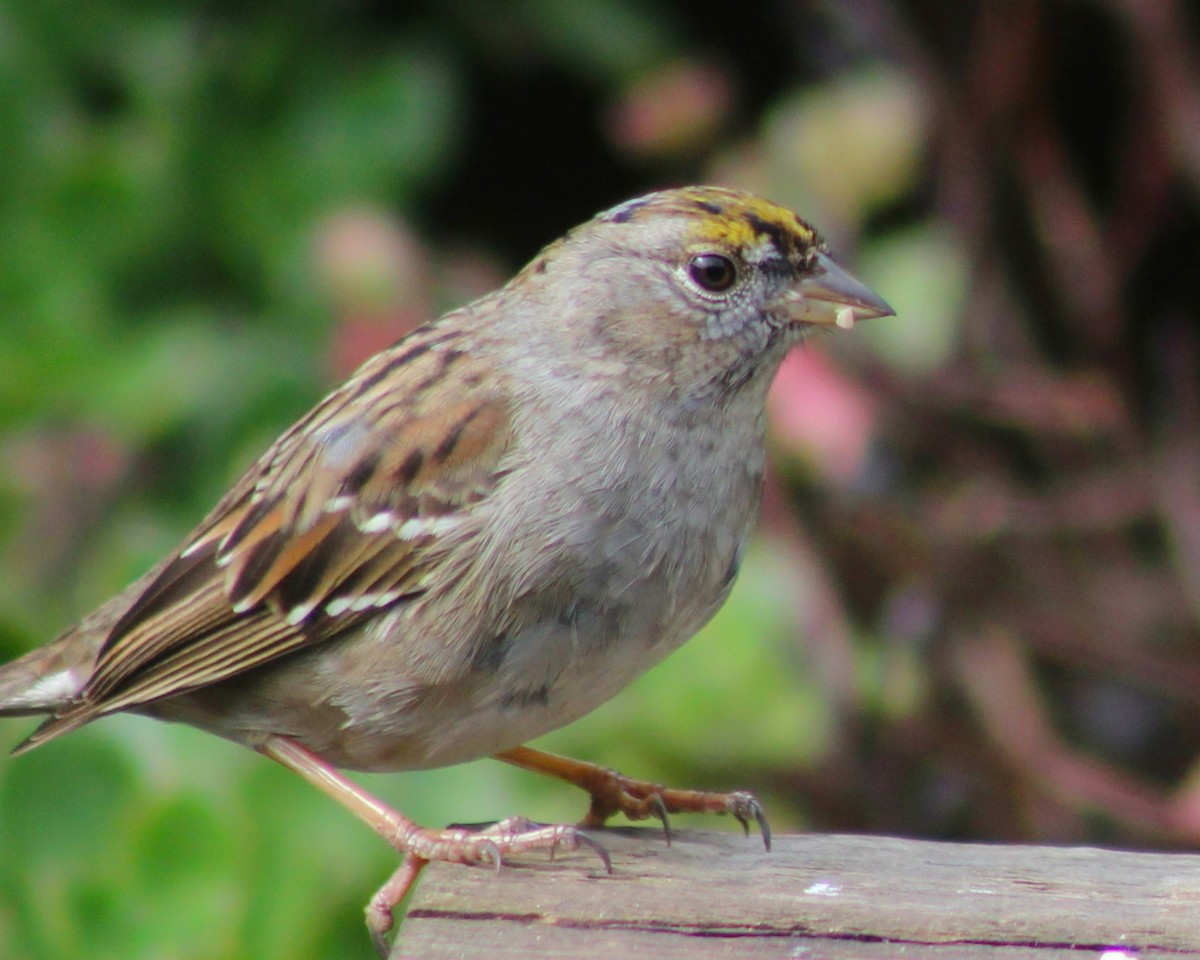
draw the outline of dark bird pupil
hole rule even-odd
[[[734,281],[736,273],[733,263],[726,257],[715,254],[698,255],[690,262],[690,273],[693,279],[701,286],[711,291],[721,291],[727,289]]]

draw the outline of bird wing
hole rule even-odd
[[[91,676],[78,697],[48,720],[22,747],[26,749],[99,716],[212,684],[335,636],[374,613],[423,593],[437,541],[468,523],[472,510],[501,482],[512,433],[509,403],[495,371],[461,346],[462,330],[427,325],[370,361],[278,440],[221,502],[111,628],[99,651]]]

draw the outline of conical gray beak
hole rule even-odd
[[[797,283],[786,295],[786,309],[794,321],[808,324],[849,328],[858,320],[894,315],[894,311],[887,302],[824,253],[818,253],[811,273]]]

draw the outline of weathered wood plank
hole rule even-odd
[[[450,865],[431,865],[415,895],[391,958],[593,958],[821,957],[829,960],[894,957],[978,960],[1101,958],[1200,957],[1200,855],[1121,852],[1084,848],[952,844],[866,836],[793,835],[777,837],[773,852],[765,853],[756,837],[684,830],[667,849],[658,830],[634,828],[598,832],[613,858],[614,874],[604,875],[594,858],[581,853],[508,865],[501,872]]]

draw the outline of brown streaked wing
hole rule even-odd
[[[335,635],[377,610],[422,590],[428,547],[499,483],[512,432],[507,399],[493,370],[455,346],[457,334],[434,325],[423,329],[372,360],[277,442],[201,525],[173,562],[166,566],[115,625],[100,650],[94,671],[79,700],[37,733],[38,742],[92,718],[214,683]]]

